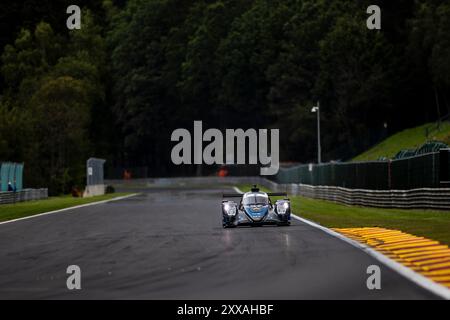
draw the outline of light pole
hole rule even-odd
[[[311,112],[316,113],[317,113],[317,138],[318,156],[318,164],[322,163],[321,162],[321,148],[320,129],[320,102],[317,102],[317,106],[313,106]]]

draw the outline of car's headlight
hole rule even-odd
[[[223,208],[226,214],[228,214],[230,216],[235,216],[237,212],[237,208],[236,204],[232,203],[224,203]]]
[[[289,202],[285,201],[281,201],[276,203],[277,213],[280,214],[286,214],[289,208]]]

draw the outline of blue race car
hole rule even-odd
[[[226,228],[241,226],[254,226],[271,225],[286,226],[290,225],[291,215],[291,205],[286,193],[268,193],[260,191],[261,190],[254,185],[250,192],[242,194],[237,193],[233,194],[223,194],[222,209],[223,223],[223,227]],[[274,204],[269,197],[286,197],[282,200],[277,200]],[[240,198],[239,203],[232,200],[227,200],[230,198]]]

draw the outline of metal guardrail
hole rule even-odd
[[[196,186],[215,185],[215,184],[232,186],[238,184],[257,184],[265,187],[275,192],[287,192],[289,196],[293,195],[297,195],[310,198],[326,200],[348,205],[387,208],[412,209],[429,209],[450,210],[450,188],[423,188],[407,190],[380,190],[350,189],[342,187],[330,186],[315,186],[304,184],[280,184],[262,177],[228,177],[224,178],[212,177],[194,177],[192,178],[171,178],[149,179],[139,179],[126,181],[122,180],[109,180],[105,182],[111,184],[118,188],[126,186],[146,187],[150,186],[155,187],[183,187],[188,188]]]
[[[331,201],[351,205],[368,206],[372,207],[387,208],[418,209],[431,209],[450,210],[450,188],[426,188],[407,190],[376,190],[348,189],[340,187],[320,186],[298,185],[298,194],[306,197]]]
[[[386,208],[411,209],[427,209],[450,210],[450,188],[423,188],[407,190],[378,190],[350,189],[341,187],[329,186],[316,186],[301,184],[277,184],[271,181],[260,180],[260,184],[265,186],[275,191],[281,191],[286,192],[290,195],[297,195],[305,197],[330,201],[347,205]]]
[[[46,199],[48,198],[48,188],[43,188],[41,189],[24,189],[20,191],[14,192],[0,192],[0,204],[10,204],[20,202],[37,200]]]
[[[330,201],[347,205],[386,208],[411,209],[427,209],[450,210],[450,188],[422,188],[407,190],[379,190],[351,189],[333,186],[315,186],[303,184],[278,184],[272,181],[261,178],[258,183],[274,191],[281,192],[286,192],[290,195],[297,195],[305,197]]]

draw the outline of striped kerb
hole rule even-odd
[[[333,230],[342,234],[351,239],[367,244],[392,259],[406,266],[440,284],[450,289],[450,249],[447,245],[443,245],[436,241],[412,235],[396,230],[392,230],[376,227],[367,227],[363,228],[334,228]]]

